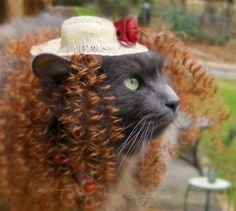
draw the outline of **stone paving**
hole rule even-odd
[[[234,64],[220,63],[216,63],[211,61],[207,61],[199,60],[199,63],[204,67],[208,74],[213,76],[217,78],[219,78],[231,80],[236,80],[236,65]]]
[[[186,190],[187,186],[187,182],[189,177],[199,176],[197,170],[184,162],[185,161],[179,160],[168,160],[169,167],[165,177],[162,182],[161,187],[157,190],[157,194],[154,195],[154,201],[151,207],[148,211],[183,211],[184,194]],[[204,210],[204,206],[206,193],[203,191],[191,191],[189,196],[188,205],[188,211],[199,211]],[[210,211],[222,211],[214,193],[211,196],[211,207]]]

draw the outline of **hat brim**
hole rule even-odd
[[[132,54],[145,52],[149,51],[147,47],[138,43],[137,42],[135,46],[127,46],[121,43],[119,43],[119,45],[107,47],[107,48],[100,49],[102,48],[91,48],[91,50],[85,49],[77,49],[76,47],[66,51],[61,50],[61,38],[57,38],[59,39],[54,39],[42,44],[36,46],[32,46],[30,53],[34,56],[41,54],[49,53],[54,54],[61,56],[70,56],[76,54],[91,54],[98,55],[111,56],[115,56],[127,54]]]

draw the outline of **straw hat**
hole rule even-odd
[[[116,29],[113,23],[106,19],[98,17],[84,16],[79,16],[77,17],[73,17],[64,21],[61,28],[61,38],[52,40],[49,41],[40,45],[34,46],[31,49],[31,54],[34,56],[45,53],[50,53],[62,56],[68,56],[81,53],[86,54],[107,55],[111,56],[118,55],[139,53],[149,51],[146,47],[142,45],[137,43],[133,46],[128,46],[119,41],[116,34]]]

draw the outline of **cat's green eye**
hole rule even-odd
[[[129,78],[124,80],[124,85],[129,89],[134,91],[138,89],[139,87],[139,83],[138,79],[134,78]]]

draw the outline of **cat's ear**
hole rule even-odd
[[[71,63],[70,61],[62,57],[52,54],[43,54],[36,56],[33,60],[32,65],[32,69],[34,73],[41,81],[45,86],[50,87],[54,87],[62,83],[66,78],[67,77],[69,68],[68,68]]]

